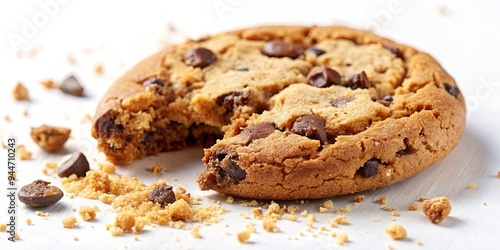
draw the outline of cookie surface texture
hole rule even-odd
[[[352,193],[388,185],[412,176],[442,159],[457,145],[465,125],[465,101],[452,77],[430,55],[367,32],[341,27],[315,27],[275,26],[252,28],[225,33],[168,47],[138,64],[112,85],[99,104],[93,121],[92,134],[98,141],[98,146],[114,164],[126,164],[143,157],[165,151],[181,149],[191,144],[199,144],[206,148],[203,160],[206,168],[197,179],[202,190],[214,190],[225,194],[257,199],[312,199]]]

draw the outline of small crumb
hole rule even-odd
[[[80,120],[81,123],[84,123],[92,120],[92,116],[90,114],[86,113],[85,113]]]
[[[0,231],[6,231],[7,227],[7,224],[1,223],[0,226]]]
[[[342,215],[338,215],[340,216],[337,216],[333,219],[335,223],[336,223],[340,225],[344,225],[349,224],[349,220],[346,216]]]
[[[418,208],[418,203],[415,202],[409,206],[408,207],[409,210],[412,211],[417,211],[419,207]]]
[[[392,211],[392,215],[396,217],[399,217],[401,215],[396,211]]]
[[[234,202],[234,197],[230,196],[229,195],[226,199],[226,203],[231,204],[235,203]]]
[[[63,219],[62,223],[65,229],[66,228],[72,228],[76,225],[77,221],[77,219],[73,216],[69,216],[71,217],[67,217]]]
[[[240,217],[241,216],[246,219],[250,219],[250,214],[248,213],[240,213]]]
[[[277,219],[275,218],[267,217],[263,219],[262,225],[265,230],[269,232],[279,232],[280,230],[280,228],[276,225]]]
[[[25,117],[29,116],[29,110],[28,109],[24,109],[22,115]]]
[[[388,245],[387,248],[389,250],[393,250],[393,249],[392,245]]]
[[[473,183],[469,183],[468,188],[469,189],[475,189],[476,187],[476,183],[475,183],[471,182]]]
[[[103,65],[101,64],[96,64],[94,68],[94,72],[97,74],[102,74],[103,72]]]
[[[57,88],[57,84],[52,80],[50,79],[46,79],[48,80],[44,80],[40,81],[40,84],[44,87],[49,89],[52,88]]]
[[[261,209],[255,208],[251,210],[253,211],[252,212],[255,219],[262,219],[263,217],[263,211]]]
[[[354,197],[353,201],[357,203],[363,202],[365,200],[365,196],[363,195],[358,195]]]
[[[25,100],[29,100],[29,98],[28,89],[20,82],[18,82],[15,86],[12,92],[13,98],[16,100],[20,101]]]
[[[337,233],[336,232],[332,232],[331,235],[331,237],[337,237]]]
[[[371,222],[379,222],[381,220],[377,218],[375,218],[371,220],[373,221]]]
[[[383,210],[386,211],[395,211],[396,208],[395,207],[387,206],[383,206]]]
[[[400,223],[394,222],[390,225],[390,226],[386,228],[385,232],[394,240],[402,240],[406,239],[407,233],[404,227],[399,224]]]
[[[308,213],[307,210],[304,210],[301,214],[302,217],[306,217]]]
[[[139,241],[139,237],[138,236],[134,236],[134,241]]]
[[[487,206],[487,203],[485,202],[482,203],[484,204],[482,205]]]
[[[334,219],[330,219],[329,221],[328,219],[328,224],[332,227],[337,227],[338,225],[335,221]]]
[[[348,235],[344,232],[342,232],[337,235],[337,244],[339,245],[343,245],[348,242]]]
[[[163,171],[163,167],[162,164],[157,163],[153,165],[152,170],[153,174],[156,175],[161,175]]]
[[[27,218],[25,221],[27,225],[32,225],[32,222],[30,218]]]
[[[248,241],[251,235],[251,231],[247,229],[246,229],[241,232],[237,233],[237,239],[240,243],[244,243]]]
[[[341,212],[345,213],[349,213],[351,211],[351,207],[349,206],[345,206],[334,210],[333,212],[337,214]]]
[[[43,217],[48,217],[49,215],[49,213],[44,213],[40,211],[36,211],[36,213],[34,213],[38,216]]]
[[[420,197],[419,200],[419,202],[424,202],[422,201],[428,200],[428,198],[424,198]]]
[[[74,241],[78,241],[79,240],[78,237],[74,236],[73,239]]]
[[[20,235],[16,233],[14,237],[15,240],[19,240],[20,239]]]
[[[195,225],[192,230],[191,233],[190,233],[193,238],[202,238],[202,235],[200,234],[199,227],[198,225]]]
[[[313,224],[316,220],[316,216],[312,214],[308,215],[307,218],[306,225],[312,228],[313,226]]]
[[[3,120],[6,122],[10,122],[11,120],[10,116],[7,114],[5,116],[4,114]]]
[[[95,209],[88,206],[82,206],[78,211],[78,212],[82,218],[83,219],[86,221],[91,221],[95,220],[96,216],[96,212]]]
[[[500,171],[498,171],[497,176],[499,179],[500,177]]]
[[[32,158],[32,152],[27,150],[25,146],[21,144],[17,146],[19,158],[21,160],[28,160]]]
[[[1,145],[3,149],[7,149],[7,144],[6,146],[5,142],[1,142]]]
[[[98,163],[98,169],[107,174],[111,174],[115,172],[116,170],[116,168],[114,164],[107,162],[103,163]]]
[[[421,241],[417,240],[415,241],[415,245],[420,246],[422,246],[423,245]]]
[[[379,204],[384,205],[387,203],[387,197],[385,196],[382,197],[377,200],[377,201]]]
[[[283,217],[282,218],[286,220],[295,221],[297,221],[298,218],[297,215],[293,214],[285,214],[281,216]]]
[[[426,200],[422,203],[422,209],[423,213],[427,216],[430,221],[434,223],[438,223],[447,218],[451,211],[451,205],[447,197],[437,197],[432,199]]]
[[[108,229],[110,231],[111,235],[115,237],[115,236],[119,236],[123,234],[124,232],[122,228],[113,226]]]
[[[446,6],[441,4],[440,4],[436,6],[436,13],[439,15],[444,15],[446,12]]]

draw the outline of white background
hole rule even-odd
[[[93,114],[98,100],[113,81],[135,63],[169,43],[232,29],[264,24],[341,25],[364,29],[372,28],[375,32],[432,54],[454,76],[467,100],[468,113],[466,130],[458,146],[447,158],[412,178],[388,187],[365,192],[366,200],[347,214],[352,224],[335,228],[328,227],[328,233],[346,231],[350,241],[341,248],[366,249],[385,249],[390,245],[396,249],[488,249],[500,247],[498,239],[500,224],[500,178],[495,177],[500,169],[500,129],[500,48],[500,2],[493,0],[467,1],[386,1],[274,1],[216,0],[194,1],[42,1],[1,1],[0,6],[0,115],[10,114],[12,122],[0,121],[3,142],[7,135],[14,135],[34,153],[32,160],[18,162],[18,186],[24,185],[40,177],[60,186],[59,179],[42,175],[41,169],[48,160],[58,161],[65,153],[80,150],[87,154],[94,169],[105,157],[95,150],[95,142],[89,135],[90,123],[79,121],[85,113]],[[241,231],[249,221],[238,214],[252,212],[249,208],[222,203],[230,210],[219,224],[199,228],[204,239],[194,239],[185,231],[161,227],[147,227],[135,242],[132,234],[112,238],[103,225],[112,222],[116,214],[105,204],[80,198],[70,199],[66,196],[56,205],[38,210],[50,213],[48,219],[36,216],[35,211],[20,204],[18,209],[21,240],[15,243],[8,242],[6,232],[0,232],[0,249],[29,248],[71,248],[124,249],[158,248],[187,249],[237,248],[260,249],[266,248],[323,249],[338,248],[335,238],[305,232],[305,218],[299,217],[299,222],[279,221],[280,233],[266,233],[257,220],[257,233],[252,234],[249,244],[241,245],[236,239],[236,232]],[[148,184],[159,179],[146,170],[154,162],[163,162],[171,171],[160,176],[175,186],[184,186],[194,195],[203,195],[203,204],[212,204],[211,199],[224,200],[221,196],[211,192],[201,192],[195,182],[196,175],[203,169],[201,148],[193,148],[180,152],[172,152],[149,158],[117,171],[120,175],[137,176]],[[67,142],[66,149],[56,154],[45,154],[29,139],[29,128],[43,124],[71,127],[73,137]],[[421,197],[448,196],[453,207],[450,217],[438,225],[430,223],[420,211],[408,211],[407,207]],[[68,97],[55,90],[46,90],[39,84],[40,80],[49,79],[59,81],[71,74],[78,75],[85,87],[87,98]],[[408,230],[408,240],[394,242],[384,231],[394,217],[372,201],[384,195],[388,197],[388,205],[396,207],[401,215],[395,219]],[[317,200],[300,207],[318,215],[313,233],[337,215],[331,212],[318,214],[318,207],[325,200]],[[84,222],[71,209],[95,204],[102,208],[95,223]],[[11,97],[11,89],[17,81],[22,81],[30,90],[30,102],[14,102]],[[63,229],[61,219],[71,215],[77,216],[80,222],[75,229]],[[353,195],[332,198],[335,208],[352,204]],[[7,199],[0,191],[0,220],[7,221]],[[6,166],[0,172],[0,189],[6,189]],[[104,74],[99,77],[92,70],[98,62],[104,66]],[[58,3],[47,11],[41,3]],[[76,66],[68,63],[68,53],[76,59]],[[11,42],[14,36],[23,38],[18,44]],[[23,221],[29,217],[34,223],[30,227]],[[5,162],[6,151],[2,150],[0,161]],[[472,181],[478,188],[471,190],[467,188]],[[26,109],[30,112],[26,118],[21,113]],[[289,236],[298,236],[298,240],[287,240]],[[415,240],[422,241],[422,246],[415,246]],[[80,241],[72,241],[75,235]]]

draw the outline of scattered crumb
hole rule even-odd
[[[152,170],[153,174],[156,175],[161,175],[163,171],[163,167],[162,164],[157,163],[153,165]]]
[[[274,218],[267,217],[263,219],[262,225],[265,230],[269,232],[279,232],[280,230],[280,229],[276,224],[277,220],[278,219]]]
[[[312,214],[308,215],[307,218],[306,225],[311,228],[313,227],[313,224],[316,220],[316,216]]]
[[[24,100],[29,100],[29,98],[28,89],[20,82],[18,82],[15,86],[12,92],[13,97],[14,99],[19,101]]]
[[[32,225],[32,222],[30,218],[26,218],[25,222],[26,222],[27,225]]]
[[[3,118],[4,121],[6,122],[10,122],[11,120],[10,116],[7,114],[5,114]]]
[[[16,233],[14,237],[15,240],[19,240],[20,239],[20,235]]]
[[[399,217],[401,215],[396,211],[392,211],[392,215],[396,217]]]
[[[354,197],[353,201],[357,203],[363,202],[365,200],[365,196],[363,195],[358,195]]]
[[[73,239],[74,241],[78,241],[79,240],[78,237],[74,236]]]
[[[53,173],[56,173],[58,168],[58,166],[56,162],[50,161],[48,163],[47,161],[44,168],[42,168],[42,173],[46,175],[49,175],[49,171]]]
[[[22,115],[25,117],[29,116],[29,110],[28,109],[24,109]]]
[[[95,209],[88,206],[82,206],[78,211],[78,212],[82,218],[83,219],[86,221],[91,221],[95,220],[96,216],[96,211]]]
[[[330,200],[325,201],[319,208],[319,211],[322,213],[326,213],[328,210],[329,209],[333,207],[333,202]]]
[[[24,145],[21,144],[17,146],[19,158],[21,160],[28,160],[32,158],[32,152],[27,150]]]
[[[107,162],[103,163],[98,163],[98,169],[107,174],[111,174],[115,172],[116,170],[116,168],[114,164]]]
[[[377,201],[379,204],[384,205],[387,203],[387,197],[385,196],[382,197],[377,200]]]
[[[255,219],[262,219],[263,217],[263,211],[261,209],[255,208],[251,210],[253,211],[252,212]]]
[[[244,243],[248,241],[251,235],[251,232],[248,228],[246,229],[241,232],[237,233],[237,239],[240,243]]]
[[[240,217],[241,216],[246,219],[250,219],[250,214],[248,213],[240,213]]]
[[[138,236],[134,236],[134,240],[136,241],[140,241],[139,240]]]
[[[40,211],[36,211],[36,213],[34,213],[38,216],[43,217],[48,217],[49,215],[49,213],[44,213]]]
[[[402,240],[406,239],[407,233],[404,227],[399,224],[400,223],[394,222],[390,225],[390,226],[386,228],[385,232],[394,240]]]
[[[349,224],[349,220],[346,216],[342,215],[338,215],[340,216],[337,216],[332,220],[336,223],[340,225],[342,225]]]
[[[337,244],[339,245],[343,245],[348,242],[348,235],[344,232],[342,232],[337,235]]]
[[[415,241],[415,245],[420,246],[422,246],[423,245],[421,241],[417,240]]]
[[[190,234],[191,234],[192,237],[197,238],[202,238],[202,235],[200,234],[199,227],[198,225],[195,225],[192,230]]]
[[[94,72],[97,74],[102,74],[103,72],[103,65],[101,64],[96,64],[94,68]]]
[[[497,176],[499,179],[500,177],[500,171],[498,171]]]
[[[48,80],[44,80],[40,81],[40,84],[44,87],[49,89],[52,88],[57,88],[57,84],[52,80],[50,79],[46,79]]]
[[[6,231],[7,227],[7,224],[1,223],[0,226],[0,231]]]
[[[485,202],[482,203],[484,204],[482,205],[487,206],[487,203]]]
[[[418,209],[418,203],[415,202],[409,206],[408,207],[409,210],[413,211],[417,211]]]
[[[419,200],[419,202],[424,202],[422,201],[428,200],[428,198],[424,198],[420,197]]]
[[[445,219],[450,214],[451,210],[451,205],[447,197],[437,197],[432,199],[426,200],[422,203],[422,209],[423,213],[427,216],[430,221],[434,223],[438,223]]]
[[[85,113],[80,120],[81,123],[84,123],[92,120],[92,116],[90,114],[86,113]]]
[[[392,245],[388,245],[387,248],[389,250],[393,250],[393,249]]]
[[[383,210],[388,211],[395,211],[396,208],[394,207],[384,205],[383,208]]]
[[[234,202],[234,197],[230,196],[229,195],[226,199],[226,203],[231,204],[235,203]]]
[[[469,189],[475,189],[476,187],[476,183],[475,183],[471,182],[473,183],[469,183],[468,188]]]
[[[292,221],[297,221],[298,217],[297,215],[293,214],[283,214],[282,217],[284,219]]]
[[[337,235],[337,233],[336,232],[332,232],[331,235],[331,237],[336,237]]]
[[[381,220],[377,218],[375,218],[371,220],[373,221],[371,222],[379,222]]]
[[[7,149],[7,144],[6,146],[5,142],[1,142],[1,145],[3,149]]]
[[[108,230],[110,231],[111,235],[115,237],[115,236],[119,236],[123,234],[124,233],[123,229],[120,229],[122,228],[112,226],[112,228],[111,226]]]
[[[62,225],[63,223],[64,228],[72,228],[76,225],[77,221],[77,219],[73,216],[69,216],[71,217],[67,217],[62,220]]]
[[[345,213],[349,213],[351,211],[351,207],[349,206],[345,206],[334,210],[334,213],[339,213],[341,212]]]
[[[307,210],[304,210],[301,214],[302,217],[306,217],[308,213]]]
[[[441,4],[440,4],[436,6],[436,10],[435,8],[437,14],[440,15],[444,15],[446,12],[446,6]]]

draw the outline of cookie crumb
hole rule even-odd
[[[73,239],[74,241],[78,241],[79,240],[77,236],[74,236]]]
[[[67,217],[63,219],[62,223],[64,228],[72,228],[76,225],[77,221],[77,219],[73,216],[69,216],[71,217]]]
[[[134,241],[139,241],[139,237],[138,236],[134,236]]]
[[[283,217],[281,218],[292,221],[297,221],[298,218],[297,215],[293,214],[285,214],[281,216]]]
[[[251,231],[247,229],[246,229],[241,232],[237,233],[237,239],[240,243],[244,243],[248,241],[251,235]]]
[[[354,197],[353,201],[357,203],[363,202],[365,200],[365,196],[363,195],[358,195]]]
[[[397,211],[393,210],[395,211],[392,211],[392,215],[396,217],[399,217],[400,215]]]
[[[26,218],[25,222],[26,222],[27,225],[32,225],[32,222],[30,218]]]
[[[408,206],[408,210],[413,211],[417,211],[418,209],[418,203],[415,202],[413,203],[412,204]]]
[[[384,205],[387,203],[387,198],[388,197],[384,196],[382,197],[377,200],[376,200],[379,204]]]
[[[422,246],[423,245],[421,241],[417,240],[415,241],[415,245],[420,246]]]
[[[349,213],[351,211],[351,207],[347,205],[347,206],[342,207],[334,210],[334,214],[335,213],[337,214],[341,212],[345,213]]]
[[[231,204],[235,203],[234,202],[234,197],[230,196],[229,195],[226,199],[226,203]]]
[[[7,227],[7,224],[3,223],[1,223],[0,226],[0,231],[6,231]]]
[[[371,220],[373,221],[371,222],[379,222],[381,220],[377,218],[375,218]]]
[[[302,217],[306,217],[308,213],[307,210],[304,210],[301,214]]]
[[[402,240],[406,239],[407,233],[404,227],[398,223],[397,222],[393,222],[390,226],[386,228],[385,232],[394,240]]]
[[[338,215],[340,216],[337,216],[332,220],[336,223],[340,225],[344,225],[349,224],[349,220],[346,216],[342,215]]]
[[[337,244],[339,245],[343,245],[348,242],[348,235],[344,232],[342,232],[337,235]]]
[[[500,177],[500,171],[498,171],[497,176],[499,179]]]
[[[12,95],[15,100],[21,101],[25,100],[29,100],[29,95],[28,90],[21,82],[17,82],[12,92]]]
[[[469,183],[468,188],[469,189],[475,189],[476,187],[476,183],[475,183],[471,182],[473,183]]]
[[[482,205],[487,206],[487,203],[485,202],[482,203],[484,204]]]
[[[312,214],[309,214],[307,217],[306,225],[311,228],[313,227],[313,224],[316,220],[316,216]]]
[[[20,235],[16,233],[14,237],[15,240],[19,240],[20,239]]]
[[[48,89],[53,88],[57,88],[57,84],[52,80],[50,79],[46,79],[48,80],[44,80],[40,81],[40,84],[44,87]]]
[[[326,213],[328,210],[329,209],[333,207],[333,201],[329,200],[325,201],[319,208],[319,211],[322,213]]]
[[[6,113],[3,117],[3,120],[6,122],[10,122],[11,120],[10,116],[7,114]]]
[[[392,245],[388,245],[387,248],[389,250],[393,250],[393,249]]]
[[[269,232],[279,232],[280,230],[280,229],[277,225],[277,219],[275,218],[267,217],[263,219],[262,225],[265,230]]]
[[[86,221],[91,221],[95,220],[96,216],[96,211],[95,209],[88,206],[82,206],[78,211],[79,215]]]
[[[163,167],[162,164],[156,163],[155,163],[152,168],[152,171],[154,175],[161,175],[163,171]]]
[[[32,158],[32,152],[27,150],[25,146],[21,144],[17,146],[19,158],[21,160],[28,160]]]
[[[199,227],[198,225],[195,225],[190,233],[193,238],[202,238],[202,235],[200,234]]]
[[[383,208],[384,211],[391,211],[389,212],[395,211],[396,208],[395,207],[387,206],[384,205]]]
[[[96,64],[94,68],[94,72],[97,74],[99,74],[99,75],[103,73],[103,65],[101,64]]]
[[[430,221],[434,223],[438,223],[447,218],[451,211],[451,205],[447,197],[437,197],[435,198],[423,201],[422,205],[422,209],[423,213],[427,216]]]
[[[118,227],[112,226],[113,227],[109,227],[109,229],[108,229],[112,236],[114,237],[123,235],[124,232],[123,229]]]
[[[49,215],[49,213],[44,213],[40,211],[36,211],[36,213],[34,213],[38,216],[43,217],[48,217]]]
[[[98,163],[98,169],[107,174],[111,174],[115,172],[116,170],[116,168],[114,164],[107,162],[103,163]]]
[[[263,211],[261,209],[255,208],[251,210],[253,211],[252,212],[255,219],[262,219],[263,217]]]

